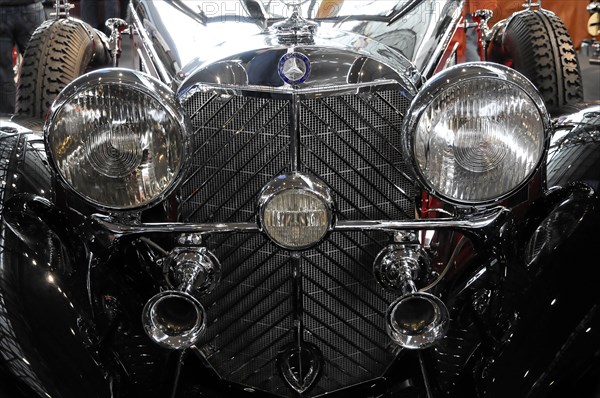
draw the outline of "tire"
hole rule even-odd
[[[502,46],[503,60],[493,59],[512,67],[526,76],[539,90],[550,113],[553,114],[565,106],[579,102],[583,100],[583,91],[581,74],[576,52],[569,34],[562,20],[554,14],[540,10],[531,10],[513,15],[510,19],[503,36]]]
[[[110,57],[98,32],[85,23],[75,19],[70,18],[66,19],[47,20],[34,31],[26,49],[23,62],[20,69],[17,84],[15,119],[37,120],[41,125],[50,106],[57,95],[67,84],[84,73],[91,67],[100,67],[109,62]]]

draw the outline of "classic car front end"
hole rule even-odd
[[[135,69],[113,67],[91,71],[66,86],[53,102],[42,132],[31,131],[14,122],[2,120],[2,250],[0,262],[0,368],[14,380],[14,397],[196,397],[289,396],[308,397],[561,396],[565,391],[592,392],[598,364],[595,353],[599,331],[595,285],[598,274],[587,255],[598,238],[599,200],[589,186],[557,179],[558,187],[547,189],[547,154],[555,124],[535,86],[518,72],[503,65],[482,62],[454,65],[457,49],[450,45],[461,16],[462,1],[360,2],[284,5],[251,1],[227,3],[217,10],[214,2],[172,2],[134,1],[129,8]]]

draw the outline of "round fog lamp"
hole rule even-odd
[[[327,193],[323,194],[319,188],[323,188],[319,183],[312,181],[307,176],[293,175],[291,176],[281,176],[276,180],[278,184],[284,180],[285,182],[278,187],[268,186],[262,196],[259,214],[263,231],[277,244],[287,249],[296,250],[304,249],[319,243],[330,229],[332,222],[332,206],[330,197]],[[307,180],[311,189],[306,186]]]

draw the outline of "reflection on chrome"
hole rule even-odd
[[[154,295],[145,305],[142,314],[142,322],[146,333],[154,342],[163,347],[176,350],[190,347],[194,344],[204,335],[206,328],[206,311],[196,297],[208,293],[214,289],[220,280],[220,266],[215,256],[203,247],[180,247],[173,250],[165,260],[167,283],[173,288]]]
[[[427,254],[418,243],[404,243],[390,245],[380,252],[374,263],[374,273],[379,283],[385,288],[398,292],[401,296],[389,306],[386,316],[386,330],[393,342],[405,348],[414,349],[421,349],[434,345],[439,339],[443,338],[449,326],[449,314],[445,304],[437,297],[429,293],[417,292],[416,282],[424,282],[429,265],[429,259]]]

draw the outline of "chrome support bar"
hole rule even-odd
[[[493,30],[489,26],[488,22],[493,18],[493,11],[488,9],[479,9],[472,13],[473,17],[479,17],[480,19],[478,26],[479,26],[481,33],[481,41],[483,49],[483,53],[486,61],[487,59],[487,50],[491,41],[493,37]]]
[[[429,259],[427,255],[419,244],[393,244],[389,245],[380,252],[375,259],[373,271],[378,283],[386,289],[404,294],[416,292],[417,290],[414,281],[421,279],[429,267]]]
[[[470,237],[483,241],[488,239],[505,223],[509,220],[510,212],[506,207],[497,207],[490,210],[471,215],[466,215],[459,219],[449,218],[409,220],[396,221],[386,220],[337,221],[331,230],[335,232],[358,231],[381,231],[393,233],[399,231],[415,230],[419,231],[426,230],[453,230],[461,232]],[[213,224],[205,223],[143,223],[129,224],[117,223],[105,215],[96,214],[91,217],[103,229],[114,235],[115,238],[135,237],[150,234],[160,234],[164,233],[173,234],[191,233],[200,234],[233,233],[257,233],[261,231],[257,223],[217,223]]]
[[[144,26],[132,2],[129,5],[130,14],[133,20],[133,27],[140,38],[143,46],[154,63],[153,66],[161,80],[167,84],[171,84],[172,78],[165,66],[161,61],[151,39],[150,38],[146,29],[140,28]],[[132,35],[135,31],[131,31]]]
[[[537,2],[533,2],[532,0],[528,0],[527,3],[522,4],[522,5],[526,10],[530,10],[533,7],[538,7],[538,9],[542,9],[542,0],[538,0]]]
[[[111,33],[109,39],[110,49],[113,59],[113,67],[118,67],[118,61],[122,52],[121,40],[122,34],[130,34],[130,27],[125,20],[118,18],[109,18],[105,23],[106,27],[110,30]]]
[[[65,18],[69,18],[70,16],[70,10],[72,10],[75,6],[68,1],[70,0],[56,0],[54,6],[54,12],[53,12],[49,15],[56,18],[56,19]]]
[[[428,230],[452,230],[460,232],[479,242],[484,242],[494,235],[504,224],[510,220],[510,210],[503,207],[497,207],[490,210],[471,215],[467,215],[460,218],[421,219],[417,220],[387,221],[376,220],[370,221],[347,221],[339,222],[334,226],[333,231],[351,231],[355,230],[366,231],[378,231],[391,232],[413,230],[417,231]]]

